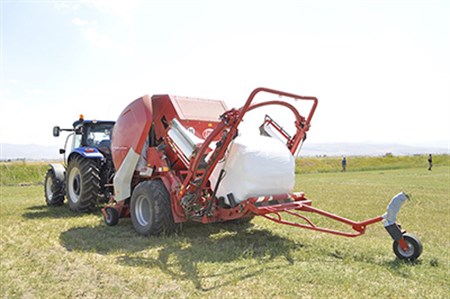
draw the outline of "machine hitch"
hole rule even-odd
[[[364,234],[367,226],[380,222],[383,222],[385,228],[394,241],[393,246],[394,253],[400,259],[413,261],[419,257],[422,251],[423,247],[419,239],[413,235],[401,230],[400,226],[395,223],[397,216],[402,204],[409,198],[403,191],[392,198],[387,208],[387,212],[381,216],[358,222],[312,207],[312,203],[310,199],[305,198],[303,193],[295,193],[288,196],[285,195],[251,198],[246,202],[245,207],[254,214],[278,223],[306,229],[323,232],[346,237],[356,237]],[[299,212],[307,212],[312,213],[326,217],[350,226],[353,231],[344,231],[332,229],[315,225],[310,219]],[[301,223],[284,219],[282,213],[288,214],[304,221],[306,223]]]

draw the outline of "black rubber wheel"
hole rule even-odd
[[[394,241],[393,245],[393,249],[395,254],[399,259],[404,260],[413,261],[417,259],[421,254],[423,249],[423,246],[421,242],[418,237],[412,234],[406,233],[403,236],[408,245],[408,250],[404,251],[400,246],[398,242],[399,241]]]
[[[119,214],[117,210],[115,208],[111,207],[106,207],[105,210],[106,215],[105,219],[105,223],[109,226],[114,226],[118,224],[119,220]]]
[[[59,206],[63,205],[64,201],[64,182],[57,179],[53,169],[50,168],[47,172],[45,178],[44,189],[45,187],[45,196],[46,204],[49,206]]]
[[[170,234],[176,231],[177,226],[174,222],[172,212],[170,200],[170,196],[163,183],[159,180],[152,181],[144,181],[138,184],[133,192],[130,203],[130,210],[131,218],[134,228],[139,234],[146,235],[151,235]]]
[[[80,156],[75,156],[69,163],[67,170],[66,180],[67,196],[69,204],[69,208],[73,211],[78,212],[89,212],[95,207],[100,191],[100,180],[99,169],[95,160],[84,158]]]

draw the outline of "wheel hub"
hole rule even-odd
[[[48,200],[51,201],[53,198],[53,192],[52,188],[53,184],[53,180],[50,178],[49,178],[46,183],[46,189],[45,189]]]
[[[81,177],[80,172],[77,168],[73,168],[70,173],[69,176],[69,190],[70,198],[72,202],[76,203],[80,200],[79,199],[81,192]]]
[[[401,252],[403,256],[407,258],[411,257],[414,253],[414,248],[411,243],[406,240],[405,240],[408,246],[408,249],[406,251],[402,249],[400,245],[398,245],[398,249],[400,253]]]
[[[149,222],[150,218],[150,213],[149,202],[147,198],[143,196],[139,196],[136,201],[136,206],[135,211],[136,219],[141,226],[147,226]]]

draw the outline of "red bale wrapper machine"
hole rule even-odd
[[[277,223],[348,237],[362,236],[369,225],[381,222],[394,240],[393,249],[398,258],[411,261],[417,259],[422,251],[422,244],[416,236],[403,232],[396,223],[397,214],[402,204],[408,197],[402,192],[393,197],[385,214],[359,223],[313,207],[311,202],[302,192],[293,192],[295,181],[295,159],[309,129],[318,101],[316,97],[302,96],[266,88],[257,88],[250,95],[242,108],[228,110],[223,101],[199,99],[166,95],[143,96],[129,104],[120,115],[113,130],[111,150],[116,172],[114,179],[114,193],[109,204],[102,211],[106,223],[111,226],[119,223],[119,218],[130,217],[136,231],[143,235],[171,234],[180,224],[189,220],[205,223],[232,221],[247,221],[258,215]],[[295,134],[291,135],[267,115],[259,128],[261,135],[250,137],[239,134],[238,128],[244,117],[249,111],[268,106],[281,106],[290,111],[294,118]],[[313,213],[349,226],[348,232],[317,226],[307,217],[305,213]],[[286,100],[296,103],[309,101],[309,111],[306,117],[300,114],[296,106]],[[274,96],[275,100],[269,100],[253,103],[255,95]]]

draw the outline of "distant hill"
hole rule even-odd
[[[359,143],[309,143],[307,140],[301,151],[301,156],[380,156],[389,153],[396,155],[435,154],[450,154],[449,149],[444,147],[440,147],[432,146],[428,147],[424,146],[412,146],[399,144],[379,143],[381,144]],[[26,145],[0,144],[0,160],[13,160],[17,159],[36,160],[56,160],[64,158],[59,153],[59,147],[55,146],[48,146],[32,144]]]
[[[30,144],[25,145],[9,144],[4,143],[0,145],[0,160],[4,161],[5,160],[25,159],[26,160],[58,160],[63,158],[63,156],[59,154],[59,147]]]

